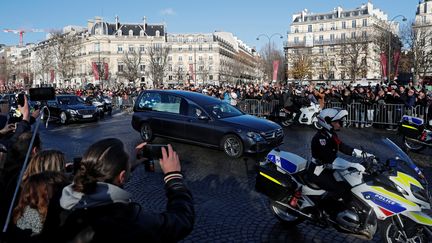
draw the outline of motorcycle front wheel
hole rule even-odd
[[[287,227],[293,227],[303,222],[305,220],[296,216],[295,216],[288,211],[290,209],[287,209],[275,201],[271,200],[270,204],[270,208],[272,212],[275,216],[280,222],[282,224]]]
[[[413,139],[410,139],[405,136],[403,136],[403,143],[406,149],[407,149],[414,152],[419,152],[425,148],[425,145],[422,144],[417,142]]]
[[[384,221],[383,221],[380,227],[381,229],[381,236],[385,243],[409,242],[418,243],[422,243],[431,242],[432,239],[425,234],[423,233],[422,228],[424,226],[419,225],[413,226],[411,232],[405,232],[408,236],[408,238],[406,238],[403,232],[397,227],[392,218],[388,218]],[[412,223],[414,222],[409,222]]]

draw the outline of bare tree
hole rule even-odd
[[[285,78],[286,71],[285,69],[286,65],[284,65],[285,61],[285,59],[284,55],[282,51],[276,48],[276,44],[274,43],[268,43],[261,49],[260,54],[262,58],[263,62],[262,62],[265,75],[267,79],[267,80],[271,80],[273,76],[273,61],[279,61],[278,75],[278,79],[280,80]]]
[[[153,85],[157,87],[158,86],[162,84],[163,84],[163,78],[164,78],[168,63],[168,55],[170,51],[169,47],[156,45],[152,45],[154,46],[149,47],[147,53],[149,57],[149,66],[150,74],[152,78],[153,82]]]
[[[143,54],[141,51],[133,51],[125,52],[122,58],[122,62],[124,63],[124,71],[119,73],[119,76],[123,77],[129,81],[130,82],[134,82],[139,79],[140,75],[140,66],[143,61]]]
[[[9,85],[9,81],[15,71],[14,68],[14,66],[7,57],[3,56],[2,56],[0,60],[0,83],[1,81],[3,85],[7,86]]]
[[[80,46],[79,47],[80,42],[79,35],[72,33],[68,33],[64,34],[60,32],[51,33],[51,39],[53,44],[52,49],[52,54],[55,60],[55,69],[57,73],[61,75],[61,78],[65,81],[70,80],[74,75],[74,71],[76,70],[77,64],[76,59],[77,61],[76,55],[78,54]]]
[[[36,51],[35,57],[36,59],[35,72],[36,74],[41,76],[44,83],[49,81],[49,77],[50,71],[55,69],[53,54],[53,50],[52,47],[48,44],[44,44],[44,45],[37,47],[35,51]]]
[[[343,60],[344,64],[343,70],[347,72],[350,76],[352,82],[356,81],[358,76],[365,76],[367,73],[368,67],[367,63],[369,54],[368,51],[370,41],[367,36],[363,35],[363,33],[352,32],[356,34],[348,38],[341,42],[340,49],[340,58]]]
[[[432,31],[429,27],[425,27],[421,25],[415,25],[413,21],[410,24],[406,25],[402,32],[403,40],[405,44],[409,49],[412,54],[411,56],[413,60],[412,64],[414,69],[414,75],[416,78],[423,77],[427,76],[428,73],[432,72],[432,45],[431,41],[432,37]]]

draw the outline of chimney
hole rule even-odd
[[[119,18],[117,14],[115,17],[115,27],[116,33],[118,31],[119,25]]]
[[[144,16],[143,19],[143,27],[144,33],[146,30],[146,24],[147,26],[146,20],[146,16]]]

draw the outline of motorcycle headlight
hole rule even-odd
[[[251,138],[255,141],[259,142],[260,141],[264,141],[264,138],[259,134],[255,132],[249,132],[248,131],[247,136]]]
[[[77,111],[72,109],[67,109],[67,112],[71,114],[77,114]]]

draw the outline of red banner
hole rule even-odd
[[[277,79],[278,74],[279,60],[274,60],[273,63],[273,81],[276,81]]]
[[[398,68],[401,55],[401,53],[399,49],[398,51],[396,51],[393,58],[394,64],[394,71],[395,69],[394,77],[397,77],[398,75]]]
[[[93,73],[95,80],[99,80],[99,73],[97,64],[94,62],[92,62],[92,67]]]
[[[109,77],[108,73],[109,75],[109,70],[108,63],[104,63],[104,80],[108,80],[108,75]]]
[[[55,78],[55,74],[53,69],[51,69],[50,72],[50,83],[54,83],[53,82]]]
[[[382,69],[383,77],[387,77],[387,57],[385,53],[383,51],[380,56],[380,58]]]
[[[193,64],[189,64],[189,74],[191,78],[192,76],[192,80],[196,81],[195,80],[195,76],[194,71]]]

